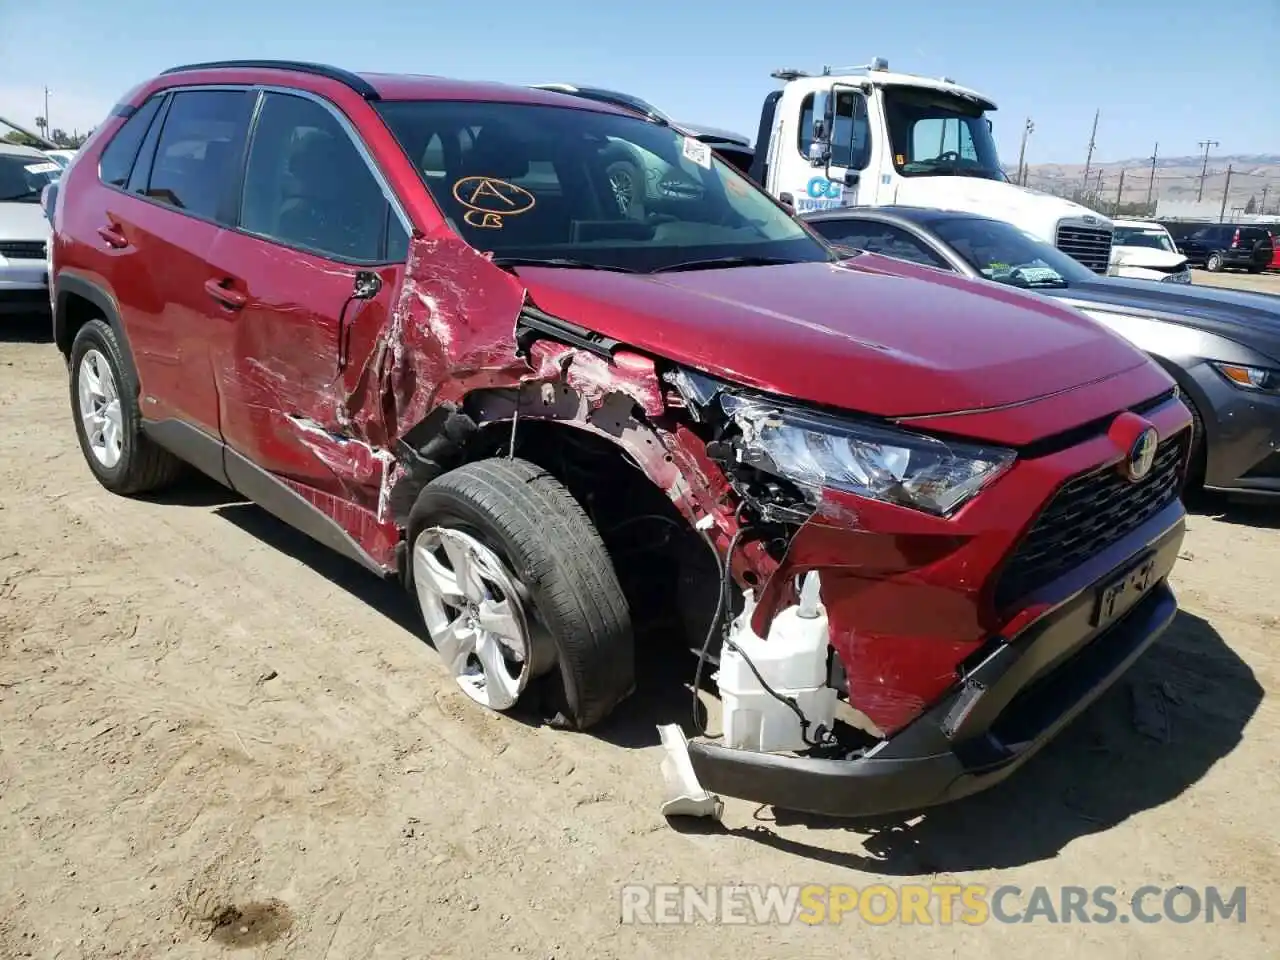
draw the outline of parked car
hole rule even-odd
[[[1192,266],[1202,266],[1211,273],[1231,268],[1243,269],[1256,274],[1270,265],[1274,254],[1273,240],[1270,232],[1263,227],[1226,224],[1214,224],[1200,227],[1187,235],[1178,242],[1178,250],[1187,257]]]
[[[1166,581],[1184,535],[1183,482],[1191,416],[1160,366],[1077,312],[1034,296],[874,256],[848,262],[698,140],[630,111],[556,92],[417,76],[357,75],[319,64],[239,60],[174,68],[129,92],[62,179],[54,208],[54,340],[69,364],[71,415],[88,469],[106,489],[128,496],[176,482],[187,462],[374,572],[407,585],[444,664],[466,695],[497,711],[523,704],[578,730],[603,722],[634,690],[637,656],[656,657],[666,636],[699,650],[694,686],[736,612],[726,654],[798,626],[815,645],[794,654],[783,636],[760,669],[818,687],[788,692],[809,706],[788,721],[807,748],[768,756],[737,741],[690,743],[692,765],[708,789],[789,808],[851,814],[915,808],[984,788],[1008,775],[1101,693],[1168,626],[1177,606]],[[698,184],[700,199],[660,199],[644,212],[621,210],[605,175],[611,141],[654,155]],[[859,733],[821,713],[847,698],[873,729]]]
[[[43,188],[57,176],[59,169],[55,163],[35,148],[0,142],[0,314],[47,311],[49,307],[46,260],[49,225],[42,213],[40,201]]]
[[[980,279],[1034,291],[1083,311],[1148,353],[1176,380],[1195,419],[1190,483],[1238,495],[1280,496],[1280,298],[1204,286],[1187,287],[1097,276],[1051,246],[1003,222],[967,214],[899,207],[822,212],[804,216],[811,226],[834,244],[883,254]]]
[[[52,149],[42,150],[43,153],[57,164],[60,170],[64,170],[68,167],[75,156],[77,151],[72,149]]]
[[[1176,245],[1168,230],[1158,222],[1118,219],[1113,221],[1114,227],[1109,275],[1126,278],[1178,283],[1191,283],[1192,279],[1186,256],[1178,253]]]

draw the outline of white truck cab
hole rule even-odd
[[[966,211],[1004,220],[1052,244],[1101,275],[1109,271],[1113,226],[1109,219],[1077,203],[1017,186],[1009,181],[1000,163],[987,114],[997,108],[986,96],[951,81],[889,71],[887,62],[879,57],[868,66],[824,69],[819,76],[788,69],[772,74],[785,85],[765,98],[751,175],[780,201],[791,204],[798,213],[831,207],[892,204]]]

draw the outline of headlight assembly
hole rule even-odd
[[[1280,371],[1266,368],[1217,362],[1213,362],[1214,368],[1235,386],[1250,390],[1255,390],[1272,393],[1280,393]]]
[[[1009,449],[956,443],[892,428],[831,417],[726,393],[720,397],[724,410],[743,430],[737,458],[745,464],[787,480],[814,496],[823,486],[844,489],[865,497],[945,516],[952,514],[1010,466],[1016,455]]]

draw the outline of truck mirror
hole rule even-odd
[[[794,202],[794,198],[792,194],[788,192],[782,192],[778,198],[780,205],[784,207],[793,217],[796,213]]]

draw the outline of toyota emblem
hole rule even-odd
[[[1139,434],[1130,448],[1125,465],[1125,475],[1132,482],[1140,481],[1150,473],[1155,460],[1158,443],[1158,433],[1153,427],[1148,427]]]

